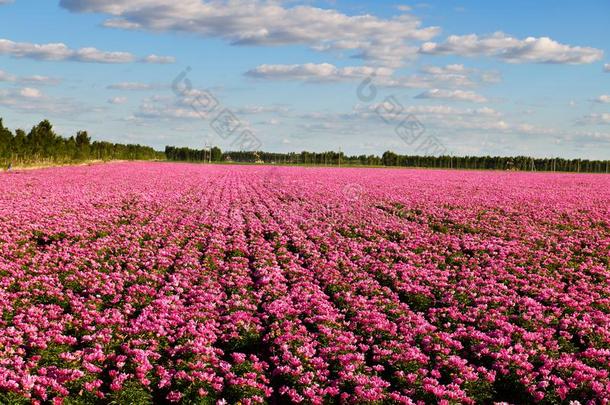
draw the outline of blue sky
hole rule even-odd
[[[48,117],[63,136],[86,128],[94,139],[146,144],[162,149],[166,144],[201,148],[210,143],[229,150],[241,147],[237,139],[245,133],[268,151],[341,150],[347,153],[380,153],[389,149],[401,153],[431,153],[420,146],[423,139],[434,139],[443,153],[610,158],[610,4],[606,1],[568,2],[544,1],[486,2],[482,1],[374,2],[346,1],[218,1],[184,0],[172,4],[159,0],[64,0],[58,1],[0,0],[0,115],[9,128],[27,128]],[[416,140],[399,136],[397,129],[404,122],[417,122],[424,130]],[[231,111],[233,133],[217,129],[213,119],[222,112]],[[187,67],[191,87],[173,91],[170,83]],[[204,114],[192,104],[210,96],[218,102],[214,110]],[[369,100],[358,96],[358,87],[368,78],[377,91]]]

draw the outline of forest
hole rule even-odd
[[[93,141],[86,131],[78,131],[75,136],[64,137],[55,133],[52,125],[47,119],[32,127],[28,133],[21,129],[17,129],[14,133],[4,126],[2,119],[0,117],[0,163],[3,167],[45,164],[61,164],[74,163],[95,160],[143,160],[164,159],[164,153],[155,151],[152,147],[139,145],[114,143],[103,141]]]
[[[547,171],[572,172],[609,173],[610,167],[610,160],[594,160],[551,158],[533,158],[525,156],[508,157],[494,156],[432,156],[400,155],[390,151],[384,152],[382,156],[370,155],[346,155],[341,152],[318,152],[282,153],[239,151],[222,152],[217,146],[209,150],[201,150],[168,146],[165,149],[166,159],[172,161],[257,163],[297,165],[358,166],[417,167],[428,168],[483,170]]]
[[[86,131],[78,131],[74,136],[64,137],[54,132],[52,124],[48,120],[44,120],[32,127],[28,133],[19,128],[13,132],[4,126],[0,117],[0,163],[1,167],[46,164],[65,164],[96,160],[161,160],[191,162],[226,163],[250,163],[291,165],[412,167],[481,170],[544,171],[604,173],[610,173],[610,160],[569,159],[557,158],[535,158],[524,156],[509,157],[493,156],[432,156],[400,155],[388,150],[380,156],[374,155],[347,155],[342,152],[329,151],[325,152],[311,152],[307,151],[284,153],[257,151],[223,151],[217,146],[207,149],[196,149],[185,147],[166,146],[165,152],[155,151],[152,147],[135,144],[123,144],[104,141],[93,141]]]

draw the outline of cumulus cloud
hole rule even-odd
[[[76,49],[69,48],[65,43],[55,43],[39,44],[24,42],[16,42],[6,39],[0,39],[0,55],[5,55],[17,58],[28,58],[37,60],[54,61],[69,61],[93,63],[106,63],[110,64],[129,63],[137,61],[137,57],[128,52],[107,51],[103,51],[93,47],[87,47]],[[160,56],[152,54],[143,58],[139,59],[141,63],[161,63],[159,64],[173,63],[175,59],[169,56]]]
[[[92,47],[88,47],[77,49],[72,49],[62,43],[37,44],[24,42],[16,42],[5,39],[0,39],[0,55],[6,55],[18,58],[28,58],[40,60],[57,61],[73,61],[84,62],[107,63],[127,63],[132,62],[136,59],[132,54],[125,52],[110,52],[102,51]]]
[[[119,29],[134,30],[142,27],[141,26],[140,24],[122,19],[118,18],[120,19],[109,19],[103,22],[102,25],[107,28],[114,28]]]
[[[593,113],[586,115],[580,119],[577,123],[583,125],[606,125],[610,124],[610,113]]]
[[[208,90],[192,89],[184,93],[182,97],[169,96],[165,95],[155,95],[142,99],[138,108],[129,119],[138,123],[155,122],[176,122],[183,123],[189,120],[211,120],[225,107],[216,103],[220,103],[219,100],[215,100],[215,108],[209,115],[206,114],[207,110],[202,107],[202,101],[209,96],[216,97]],[[242,131],[246,129],[253,130],[252,124],[241,114],[245,113],[256,114],[278,110],[283,107],[275,106],[248,106],[241,108],[230,108],[229,111],[236,116],[239,122],[239,130]]]
[[[581,143],[585,142],[591,144],[610,144],[610,133],[606,133],[594,131],[587,132],[580,132],[565,134],[562,138],[567,141],[571,141],[575,143]]]
[[[20,95],[25,98],[30,99],[34,98],[37,99],[42,97],[42,93],[38,89],[26,87],[22,88],[19,92]]]
[[[107,89],[116,90],[138,91],[155,90],[158,86],[151,84],[147,83],[133,82],[121,82],[119,83],[112,84],[108,86],[107,85]]]
[[[610,63],[606,64],[604,64],[604,72],[610,72]]]
[[[339,128],[347,128],[357,132],[370,131],[378,136],[385,133],[394,134],[395,125],[414,116],[426,127],[426,131],[431,134],[444,133],[476,134],[484,139],[489,139],[490,134],[495,134],[525,136],[554,136],[561,132],[555,129],[543,127],[525,122],[513,122],[505,117],[503,113],[487,106],[476,108],[462,108],[451,105],[403,105],[397,112],[395,102],[387,100],[382,102],[355,106],[351,112],[342,113],[324,112],[315,112],[298,115],[298,119],[303,120],[305,124],[315,125],[319,131],[336,133]]]
[[[24,76],[19,76],[0,70],[0,82],[6,82],[26,84],[39,85],[55,85],[60,83],[62,81],[60,79],[52,77],[40,75]]]
[[[4,71],[0,70],[0,81],[8,81],[10,82],[15,81],[16,77]]]
[[[490,84],[494,83],[498,83],[502,81],[502,76],[500,72],[496,71],[483,71],[480,76],[481,78],[481,82]]]
[[[127,63],[131,62],[135,59],[133,55],[127,52],[110,52],[102,51],[92,47],[87,47],[72,51],[72,56],[68,59],[72,60],[84,62],[107,63]]]
[[[65,115],[63,114],[73,114],[86,112],[91,110],[81,104],[68,99],[52,97],[45,94],[38,89],[30,87],[24,87],[13,89],[0,89],[0,106],[14,110],[23,113],[30,113],[37,114],[44,113]]]
[[[444,66],[436,66],[428,65],[421,68],[421,71],[425,73],[437,75],[452,74],[464,74],[471,71],[462,64],[451,64]]]
[[[191,89],[182,97],[177,99],[173,96],[161,95],[154,95],[143,99],[140,104],[138,109],[133,115],[133,119],[142,120],[142,119],[151,120],[171,120],[194,119],[202,119],[201,115],[197,110],[193,108],[193,104],[197,98],[204,95],[203,91],[196,89]]]
[[[246,72],[246,76],[265,79],[298,80],[317,82],[332,82],[359,79],[374,75],[380,77],[388,77],[392,75],[393,70],[386,68],[377,68],[364,66],[358,67],[348,67],[340,68],[328,63],[316,64],[308,63],[306,64],[280,65],[262,65]]]
[[[26,84],[47,85],[55,85],[60,83],[62,79],[47,76],[39,75],[34,75],[32,76],[25,76],[17,78],[17,82]]]
[[[235,113],[241,115],[246,115],[265,114],[269,113],[282,114],[289,112],[290,110],[288,107],[279,105],[263,106],[265,105],[249,105],[247,106],[239,107],[234,110]]]
[[[138,110],[133,116],[137,118],[148,119],[201,119],[201,115],[193,109],[189,107],[182,107],[170,105],[158,105],[147,102],[140,105]]]
[[[481,72],[477,69],[467,68],[460,64],[455,64],[444,66],[425,66],[420,69],[420,73],[407,76],[396,76],[394,70],[389,68],[365,66],[351,67],[340,67],[327,63],[318,64],[308,63],[309,64],[275,65],[261,65],[245,73],[247,77],[270,80],[294,80],[318,83],[327,82],[336,82],[361,81],[366,78],[371,78],[374,85],[385,87],[406,88],[430,88],[438,86],[449,87],[468,87],[497,82],[501,79],[499,73],[491,71]]]
[[[175,58],[170,56],[160,56],[153,54],[151,54],[142,59],[141,62],[145,63],[154,64],[168,64],[175,63]]]
[[[127,98],[126,97],[118,96],[116,97],[110,98],[108,101],[109,104],[120,105],[120,104],[124,104],[127,102]]]
[[[445,66],[435,66],[429,65],[421,67],[420,71],[424,76],[419,75],[413,77],[413,80],[430,84],[444,83],[444,85],[464,87],[468,87],[483,84],[489,84],[501,82],[501,74],[496,71],[481,71],[477,69],[465,67],[463,64],[450,64]]]
[[[273,126],[281,124],[279,120],[275,118],[271,118],[271,119],[264,121],[258,122],[259,125],[264,125]]]
[[[593,101],[598,103],[602,103],[606,104],[610,103],[610,95],[601,95],[592,100]]]
[[[546,63],[569,64],[584,64],[596,62],[603,57],[603,51],[595,48],[565,45],[546,37],[518,39],[501,32],[497,32],[491,35],[479,37],[475,34],[465,35],[450,35],[444,43],[426,42],[421,46],[419,52],[423,54],[440,55],[447,55],[451,54],[463,56],[488,56],[495,57],[510,63]]]
[[[257,45],[266,46],[289,45],[304,45],[319,51],[349,52],[354,56],[388,65],[397,66],[407,60],[415,57],[418,48],[413,42],[428,41],[440,32],[439,27],[422,27],[419,19],[409,13],[386,19],[367,14],[357,15],[348,15],[332,9],[323,9],[308,5],[286,6],[278,1],[244,0],[187,0],[169,3],[163,0],[141,0],[137,1],[117,0],[61,0],[59,5],[73,12],[103,13],[110,16],[103,26],[124,29],[140,29],[154,31],[176,31],[193,33],[208,38],[220,38],[236,45]]]
[[[407,115],[412,114],[416,116],[421,120],[426,122],[445,123],[452,122],[461,126],[474,127],[482,127],[489,128],[493,126],[498,127],[502,127],[506,124],[501,120],[503,113],[489,107],[473,108],[457,108],[453,106],[445,105],[414,105],[402,106],[402,110],[397,114],[395,110],[396,105],[389,100],[379,103],[375,103],[368,105],[360,105],[356,106],[351,114],[345,115],[341,115],[341,119],[371,119],[378,120],[380,114],[386,121],[400,123]],[[317,119],[324,119],[325,115],[320,115]],[[309,115],[310,120],[315,115]]]
[[[472,91],[457,90],[431,89],[419,94],[414,98],[423,99],[440,99],[458,101],[462,101],[480,103],[486,102],[487,100],[485,97]]]

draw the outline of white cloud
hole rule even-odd
[[[479,108],[472,110],[471,110],[473,114],[481,116],[496,117],[500,116],[503,114],[489,107],[481,107],[483,108]]]
[[[474,86],[482,81],[476,69],[467,68],[461,64],[452,64],[445,66],[434,66],[428,65],[420,68],[420,74],[411,75],[406,77],[396,77],[394,81],[399,87],[420,88],[431,88],[439,86],[446,87],[469,87]]]
[[[133,115],[134,119],[162,120],[202,119],[201,114],[193,107],[193,102],[204,93],[197,89],[192,89],[183,97],[177,99],[173,96],[155,95],[143,99],[137,111]]]
[[[22,42],[16,42],[5,39],[0,39],[0,55],[8,55],[17,58],[30,58],[39,60],[60,61],[94,62],[99,63],[127,63],[132,62],[136,59],[132,54],[125,52],[108,52],[89,47],[77,49],[72,49],[62,43],[58,43],[38,44]]]
[[[0,39],[0,55],[7,55],[16,58],[29,58],[38,60],[55,61],[70,61],[94,63],[107,63],[112,64],[136,62],[137,58],[129,52],[103,51],[93,47],[87,47],[76,49],[69,48],[65,43],[55,43],[39,44],[23,42],[16,42],[6,39]],[[174,62],[175,58],[168,56],[160,56],[152,54],[138,60],[143,63],[154,63],[165,64]]]
[[[374,75],[378,77],[388,77],[392,75],[393,70],[385,68],[377,68],[364,66],[358,67],[348,67],[340,68],[328,63],[317,64],[307,63],[308,64],[278,65],[262,65],[245,73],[247,76],[255,78],[283,80],[299,80],[317,82],[332,82],[362,79],[369,76]]]
[[[154,64],[168,64],[175,63],[175,58],[170,56],[160,56],[153,54],[151,54],[141,60],[141,62],[145,63]]]
[[[13,2],[15,0],[0,0],[0,5],[9,4]]]
[[[480,84],[489,84],[501,82],[501,74],[496,71],[481,71],[477,69],[465,67],[463,64],[450,64],[445,66],[434,66],[428,65],[421,68],[420,71],[426,76],[413,76],[412,80],[432,84],[444,83],[446,85],[463,87],[474,86]]]
[[[327,63],[318,64],[309,63],[305,64],[281,65],[261,65],[245,73],[245,75],[253,78],[271,80],[294,80],[319,83],[357,81],[361,81],[366,78],[371,78],[374,85],[383,87],[406,88],[430,88],[438,86],[449,87],[471,87],[483,84],[496,82],[500,80],[499,74],[493,71],[481,72],[475,69],[467,68],[460,64],[456,64],[444,66],[425,66],[420,70],[422,74],[416,74],[408,76],[396,76],[393,69],[388,68],[364,66],[352,67],[340,67]]]
[[[10,82],[26,84],[47,85],[54,85],[60,83],[61,79],[45,76],[40,75],[26,76],[17,76],[4,71],[0,70],[0,82]]]
[[[444,66],[436,66],[428,65],[421,68],[420,70],[425,73],[437,75],[450,74],[463,74],[469,72],[470,70],[466,68],[463,64],[451,64]]]
[[[25,76],[17,78],[17,81],[21,83],[25,83],[41,85],[55,85],[60,83],[61,81],[60,79],[52,77],[39,75],[34,75],[32,76]]]
[[[474,130],[485,131],[507,131],[511,129],[511,125],[504,120],[490,121],[469,121],[461,120],[457,121],[453,120],[452,122],[451,120],[445,123],[447,128],[458,129]]]
[[[502,76],[500,72],[496,71],[485,71],[480,74],[481,82],[490,84],[502,82]]]
[[[243,115],[252,115],[256,114],[277,113],[286,113],[290,111],[288,107],[284,106],[276,105],[269,106],[255,105],[246,106],[234,109],[235,114]]]
[[[426,42],[420,48],[420,53],[438,55],[456,54],[462,56],[493,56],[510,63],[544,63],[579,64],[592,63],[599,60],[603,57],[603,51],[598,49],[589,47],[571,46],[559,43],[547,37],[529,37],[522,39],[511,37],[501,32],[497,32],[491,35],[480,37],[474,34],[460,36],[456,35],[450,35],[444,43]]]
[[[352,134],[367,134],[375,139],[384,139],[375,149],[409,150],[409,146],[403,143],[396,135],[395,129],[397,124],[415,116],[424,126],[427,133],[444,139],[454,152],[459,152],[459,148],[474,138],[473,146],[496,148],[506,141],[507,152],[516,140],[523,143],[523,139],[531,139],[535,137],[555,139],[563,132],[556,129],[543,127],[530,123],[511,120],[498,111],[488,107],[472,108],[462,108],[451,105],[403,105],[399,112],[396,111],[396,104],[383,102],[378,104],[358,105],[349,113],[316,112],[297,116],[302,129],[336,135],[341,133]]]
[[[260,125],[275,126],[280,124],[281,123],[280,120],[279,120],[275,118],[271,118],[271,119],[259,122],[256,124]]]
[[[85,62],[106,63],[128,63],[133,61],[135,57],[131,54],[126,52],[105,52],[92,47],[86,47],[73,51],[73,56],[70,58],[77,61]]]
[[[67,115],[73,116],[74,114],[87,112],[92,110],[79,102],[77,103],[67,99],[51,97],[43,93],[38,89],[27,87],[17,89],[0,89],[0,106],[14,110],[23,113],[30,113],[38,115],[42,113],[48,114]]]
[[[542,127],[540,126],[527,123],[521,123],[513,125],[513,130],[518,133],[528,135],[554,135],[559,134],[557,130],[553,128]]]
[[[120,104],[124,104],[127,102],[127,98],[125,97],[118,96],[116,97],[110,98],[108,101],[109,104],[120,105]]]
[[[120,19],[109,19],[105,21],[104,21],[102,25],[107,28],[111,28],[131,30],[141,28],[140,24],[122,19],[118,18]]]
[[[412,15],[404,14],[387,19],[367,14],[357,15],[348,15],[332,9],[323,9],[307,5],[285,6],[279,1],[241,0],[188,0],[169,2],[162,0],[61,0],[59,5],[73,12],[105,13],[112,17],[103,24],[107,27],[126,29],[141,29],[153,31],[176,31],[193,33],[208,38],[220,38],[237,45],[259,45],[266,46],[289,45],[304,45],[319,51],[348,51],[354,56],[390,66],[397,66],[417,55],[417,47],[413,43],[417,41],[429,41],[441,31],[438,27],[422,27],[419,19]]]
[[[601,95],[596,98],[591,101],[593,101],[598,103],[602,103],[606,104],[610,103],[610,95]]]
[[[136,82],[122,82],[120,83],[112,84],[106,87],[109,89],[118,90],[138,91],[151,90],[156,89],[158,86],[152,84]]]
[[[577,123],[583,125],[605,125],[610,124],[610,113],[593,113],[586,115],[580,119]]]
[[[210,94],[208,90],[190,89],[183,97],[167,96],[157,96],[147,97],[142,100],[137,110],[132,115],[131,120],[139,123],[148,122],[177,122],[182,123],[188,120],[196,120],[198,121],[212,119],[222,108],[215,109],[211,114],[207,115],[200,106],[202,97]],[[269,106],[247,106],[242,108],[231,108],[229,109],[238,119],[240,123],[240,131],[246,129],[254,130],[251,124],[244,116],[244,113],[256,114],[278,110],[282,107]]]
[[[610,133],[606,133],[598,132],[592,131],[594,132],[580,132],[565,134],[562,138],[568,141],[572,141],[576,143],[580,143],[585,142],[594,144],[599,143],[606,144],[610,144]]]
[[[410,105],[408,106],[404,106],[404,112],[410,114],[431,116],[435,117],[446,116],[471,116],[497,118],[502,116],[503,114],[489,107],[471,108],[457,108],[453,106],[445,105]],[[367,106],[357,106],[354,110],[360,114],[383,111],[388,110],[392,110],[392,105],[386,105],[384,109],[383,103],[375,103]]]
[[[380,119],[397,124],[403,121],[410,115],[414,115],[426,126],[449,129],[488,130],[507,130],[512,127],[503,118],[503,114],[489,107],[474,108],[458,108],[446,105],[413,105],[403,106],[403,110],[396,114],[396,106],[390,101],[363,106],[357,106],[351,114],[333,115],[311,115],[301,118],[325,122],[332,121],[339,123],[345,121],[363,121],[362,126],[365,122],[377,124],[384,123]]]
[[[20,90],[19,93],[22,97],[27,98],[40,98],[42,97],[42,93],[38,89],[26,87]]]
[[[60,83],[61,79],[45,76],[40,75],[26,76],[17,76],[4,71],[0,70],[0,82],[9,82],[26,84],[45,85],[54,85]]]
[[[484,96],[471,91],[456,90],[432,89],[424,92],[416,96],[415,98],[422,99],[439,99],[459,101],[463,101],[481,103],[488,101]]]
[[[0,82],[4,81],[5,82],[12,82],[16,81],[17,77],[4,71],[0,70]]]
[[[604,72],[610,72],[610,63],[606,64],[604,64]]]
[[[139,110],[133,115],[137,118],[152,119],[201,119],[201,117],[194,109],[187,107],[181,107],[165,105],[157,105],[149,103],[143,103],[139,108]]]
[[[336,128],[351,128],[355,131],[360,132],[371,129],[377,133],[392,133],[396,125],[411,116],[416,116],[424,126],[433,132],[437,129],[479,131],[499,131],[503,132],[513,130],[517,127],[508,123],[503,118],[503,114],[489,107],[473,108],[458,108],[447,105],[405,105],[397,112],[395,103],[388,101],[384,102],[365,105],[357,105],[351,112],[343,113],[315,112],[298,115],[294,117],[304,121],[308,128],[320,131]]]
[[[65,44],[57,43],[43,44],[43,45],[28,43],[18,43],[5,39],[0,39],[0,54],[9,55],[16,57],[30,57],[35,59],[50,60],[62,60],[67,59],[73,56],[74,51],[69,49]]]

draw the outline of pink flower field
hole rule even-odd
[[[0,174],[0,403],[131,404],[163,403],[200,404],[303,403],[307,404],[520,403],[610,403],[610,176],[537,173],[203,165],[159,163],[117,163]]]

